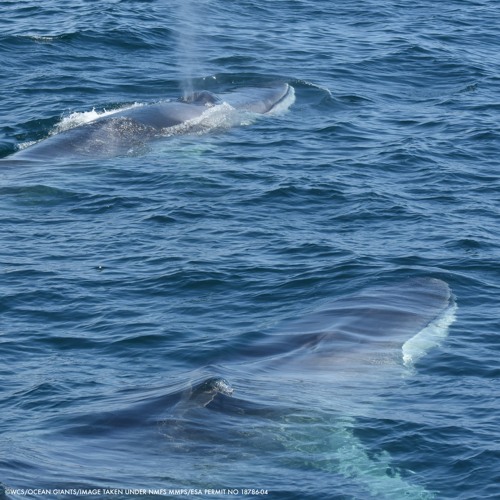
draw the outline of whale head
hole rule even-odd
[[[204,90],[202,91],[198,91],[192,92],[179,98],[179,102],[209,107],[212,107],[218,104],[222,103],[221,99],[213,93],[209,91]]]

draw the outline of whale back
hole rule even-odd
[[[265,371],[279,372],[283,378],[293,378],[297,373],[303,378],[331,378],[332,374],[351,377],[356,380],[368,371],[370,378],[392,369],[395,374],[402,369],[411,368],[415,362],[432,348],[439,345],[448,332],[448,327],[454,320],[455,304],[448,285],[442,280],[423,277],[390,286],[374,286],[355,294],[343,297],[326,304],[298,320],[289,322],[267,337],[261,345],[253,347],[254,352],[263,358],[258,364]]]
[[[138,105],[106,114],[91,121],[51,135],[47,138],[12,155],[9,160],[27,160],[32,161],[54,159],[108,157],[141,153],[147,143],[159,138],[201,131],[205,132],[221,126],[220,115],[215,126],[211,126],[210,122],[201,127],[198,119],[203,120],[204,113],[217,106],[228,105],[228,109],[222,108],[222,119],[226,119],[228,127],[242,122],[233,116],[236,111],[264,114],[274,111],[289,95],[288,106],[293,102],[293,88],[284,83],[268,87],[238,89],[235,93],[223,94],[221,98],[207,90],[193,92],[177,100],[168,100],[150,104]]]

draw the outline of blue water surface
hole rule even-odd
[[[383,498],[491,499],[500,497],[500,404],[497,399],[499,370],[500,152],[500,4],[495,0],[336,1],[326,0],[230,1],[115,0],[19,1],[0,0],[0,352],[1,498],[201,498],[352,499]],[[346,383],[332,367],[331,378],[295,375],[287,379],[279,369],[262,368],[265,352],[252,348],[327,302],[369,289],[419,278],[436,278],[448,283],[458,307],[447,338],[402,375],[375,364]],[[9,159],[17,150],[57,132],[60,125],[87,115],[179,96],[192,88],[221,92],[284,81],[295,88],[296,100],[287,113],[251,118],[240,126],[166,138],[131,154],[68,161],[57,158],[33,164]]]

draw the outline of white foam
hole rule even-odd
[[[280,115],[286,112],[295,101],[296,100],[294,88],[290,85],[288,85],[288,91],[284,98],[273,107],[267,114],[270,115]]]
[[[17,145],[17,150],[20,151],[29,147],[37,143],[39,141],[27,141]]]
[[[87,123],[89,123],[103,117],[112,115],[125,110],[141,106],[143,106],[143,104],[136,103],[132,105],[127,105],[120,108],[108,111],[106,110],[99,112],[95,110],[95,108],[90,111],[80,112],[75,112],[62,118],[60,122],[54,127],[50,134],[53,135]]]
[[[204,112],[198,116],[188,120],[180,124],[164,128],[161,135],[166,137],[175,135],[186,134],[191,134],[200,135],[219,130],[225,130],[229,128],[246,124],[245,121],[245,115],[238,110],[226,103],[223,103],[218,105],[206,108]]]
[[[442,344],[443,340],[447,337],[449,326],[454,322],[456,318],[455,314],[457,310],[457,305],[453,301],[446,310],[432,322],[402,345],[403,362],[406,367],[411,368],[414,364],[418,360],[432,349]]]
[[[104,110],[100,112],[96,111],[94,107],[91,111],[79,112],[74,112],[62,118],[49,132],[49,137],[73,128],[92,122],[102,117],[112,115],[119,112],[139,106],[143,106],[143,104],[136,103],[132,105],[127,105],[110,111]],[[18,150],[23,150],[39,142],[40,141],[27,141],[18,145]]]

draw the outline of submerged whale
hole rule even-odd
[[[353,371],[357,376],[371,366],[374,371],[374,365],[391,365],[398,364],[404,367],[411,367],[430,349],[439,343],[446,334],[448,325],[454,320],[455,304],[449,287],[446,282],[433,278],[420,278],[389,286],[383,285],[370,287],[355,294],[337,299],[300,319],[288,324],[286,338],[300,339],[301,346],[285,356],[286,365],[300,365],[301,371],[312,370],[316,376],[320,371]]]
[[[245,113],[266,114],[285,109],[294,102],[294,89],[286,83],[279,83],[272,86],[240,89],[232,94],[218,96],[208,91],[195,92],[176,100],[168,100],[151,104],[137,105],[110,113],[106,113],[94,120],[56,133],[41,141],[11,155],[7,160],[38,160],[64,158],[106,157],[139,154],[148,142],[176,134],[199,133],[240,124],[244,121]]]
[[[268,452],[278,462],[283,457],[285,482],[288,477],[290,460],[307,470],[314,469],[338,483],[345,481],[358,493],[355,498],[413,499],[434,499],[434,494],[420,483],[419,477],[399,468],[387,451],[369,449],[356,432],[357,427],[372,429],[372,423],[405,409],[386,402],[388,395],[405,393],[408,377],[415,375],[419,360],[444,340],[455,317],[456,305],[448,284],[440,279],[420,278],[394,284],[376,285],[322,304],[297,320],[288,321],[228,355],[213,367],[218,375],[225,377],[222,383],[214,384],[214,377],[183,392],[183,396],[159,419],[158,428],[176,453],[194,455],[205,446],[212,450],[219,446],[225,451],[239,445],[243,454],[260,458]],[[255,471],[248,470],[251,478]]]
[[[71,407],[68,424],[61,436],[61,416],[55,413],[50,437],[51,449],[59,442],[66,455],[67,476],[74,478],[75,470],[82,470],[80,481],[91,481],[102,469],[102,464],[130,460],[131,450],[141,447],[141,460],[161,478],[168,469],[169,478],[179,484],[212,485],[240,484],[242,465],[248,477],[258,477],[262,484],[289,484],[291,466],[307,475],[298,485],[311,485],[319,477],[354,492],[352,498],[371,498],[423,500],[434,497],[421,483],[424,479],[399,467],[383,449],[385,440],[377,439],[375,448],[357,434],[357,430],[387,429],[387,418],[404,410],[405,398],[383,403],[392,388],[405,384],[406,376],[414,373],[414,364],[433,347],[442,343],[454,318],[456,306],[449,286],[440,279],[424,278],[400,283],[368,287],[357,293],[324,303],[295,320],[261,334],[259,339],[233,339],[233,351],[223,347],[220,357],[205,359],[208,364],[187,373],[168,371],[168,383],[153,387],[132,388],[127,386],[111,395],[106,392],[91,405],[85,399],[80,402],[80,410]],[[68,444],[68,435],[78,444],[72,456]],[[81,450],[86,449],[84,468]],[[397,432],[386,441],[398,436]]]
[[[300,373],[301,378],[308,377],[314,379],[324,376],[331,380],[335,374],[351,374],[358,378],[369,372],[370,379],[385,367],[398,366],[402,369],[412,369],[417,361],[433,347],[439,344],[446,335],[448,326],[454,319],[455,303],[447,282],[434,278],[417,278],[390,285],[372,286],[351,295],[347,295],[325,303],[298,319],[289,321],[262,335],[260,340],[243,348],[239,354],[239,359],[254,360],[252,366],[265,372],[274,371],[282,380]]]

